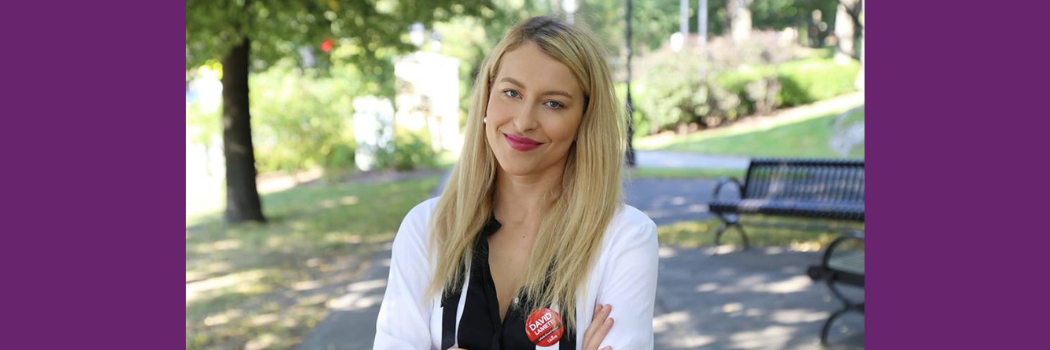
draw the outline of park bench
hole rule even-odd
[[[864,249],[840,249],[843,243],[853,240],[863,244],[864,238],[863,233],[854,231],[842,235],[830,244],[824,254],[820,265],[811,266],[806,273],[815,281],[825,280],[834,295],[844,303],[844,307],[831,315],[823,326],[820,339],[822,344],[827,345],[827,338],[834,320],[844,314],[852,311],[864,313],[864,303],[851,300],[835,285],[843,284],[864,288]]]
[[[709,211],[717,215],[722,222],[716,232],[714,243],[717,247],[723,233],[730,228],[736,228],[742,236],[745,249],[750,246],[748,238],[739,220],[740,214],[756,214],[855,221],[864,222],[864,160],[851,160],[767,158],[751,160],[744,183],[732,178],[721,178],[715,187],[713,199],[709,204]],[[740,199],[719,199],[719,193],[726,184],[734,184],[738,188]]]

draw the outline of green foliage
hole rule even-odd
[[[219,110],[209,112],[202,109],[199,103],[188,104],[186,110],[187,126],[192,127],[192,133],[190,136],[190,141],[208,148],[215,146],[213,142],[217,137],[221,136],[221,121]]]
[[[754,112],[755,94],[749,94],[747,88],[756,82],[766,79],[774,79],[781,85],[776,95],[776,107],[784,107],[801,105],[833,97],[854,90],[854,83],[859,72],[859,63],[854,61],[844,64],[836,63],[832,58],[823,58],[814,58],[789,62],[776,66],[762,66],[745,68],[723,73],[717,77],[719,85],[743,98],[747,102],[745,112]]]
[[[639,105],[655,131],[694,123],[704,127],[716,126],[726,121],[761,110],[767,112],[772,109],[779,86],[770,68],[752,68],[772,65],[795,57],[794,48],[785,42],[774,32],[755,32],[747,42],[737,43],[725,38],[718,38],[710,42],[704,50],[688,45],[678,54],[666,49],[652,53],[640,62],[640,80],[648,90]]]
[[[253,117],[253,135],[258,167],[261,172],[282,170],[295,171],[311,167],[323,167],[327,169],[340,169],[353,167],[354,143],[352,128],[352,98],[361,87],[356,72],[349,70],[333,72],[333,76],[320,76],[293,66],[293,62],[285,61],[277,64],[266,72],[253,75],[250,81],[251,112]]]
[[[637,99],[637,107],[643,111],[649,124],[657,129],[666,129],[692,122],[704,122],[703,117],[716,117],[735,118],[740,100],[710,80],[700,78],[700,61],[689,58],[689,53],[670,54],[649,70],[643,82],[647,88],[644,98]]]
[[[835,13],[839,0],[759,0],[752,2],[750,7],[752,15],[753,28],[758,29],[778,29],[795,26],[809,21],[814,10],[821,11],[823,21],[828,23],[828,28],[833,28]],[[724,0],[713,0],[720,2],[724,3]]]
[[[854,83],[859,72],[860,66],[859,62],[850,61],[846,64],[838,64],[832,59],[812,59],[788,63],[780,67],[778,78],[784,86],[777,98],[778,105],[785,106],[795,106],[833,97],[854,90]]]
[[[814,10],[821,10],[824,20],[828,25],[826,31],[833,27],[833,23],[837,0],[759,0],[751,3],[752,25],[754,29],[771,29],[778,30],[791,27],[800,29],[803,34],[808,28]],[[657,50],[668,42],[670,35],[680,29],[679,17],[680,5],[678,1],[650,1],[632,0],[632,43],[637,53]],[[626,21],[626,0],[588,0],[579,2],[579,8],[576,14],[576,21],[587,25],[597,33],[612,53],[619,55],[625,39]],[[716,37],[728,31],[729,26],[725,0],[708,0],[708,38]],[[688,4],[688,25],[690,33],[697,34],[697,1],[691,0]]]
[[[425,130],[418,132],[406,130],[399,130],[395,132],[395,137],[393,150],[383,148],[379,148],[376,153],[377,168],[383,169],[388,168],[392,168],[400,171],[413,170],[419,168],[433,168],[437,166],[437,153],[432,149],[430,135]]]
[[[245,37],[252,42],[252,71],[259,72],[284,59],[294,60],[301,65],[305,63],[300,50],[309,51],[316,61],[315,65],[325,71],[334,64],[347,63],[366,73],[360,76],[367,93],[389,96],[393,95],[393,69],[391,58],[414,48],[407,40],[407,30],[412,23],[420,22],[429,27],[434,22],[464,16],[489,20],[497,15],[491,0],[401,0],[397,1],[349,0],[187,0],[186,51],[187,69],[198,66],[209,60],[219,60]],[[336,48],[347,48],[339,52],[333,51],[327,54],[319,50],[319,45],[330,37]]]
[[[548,8],[540,2],[531,0],[514,0],[495,3],[490,17],[475,17],[461,16],[450,18],[434,23],[433,28],[444,38],[439,53],[462,60],[459,67],[460,89],[460,126],[465,125],[474,79],[483,60],[491,51],[506,32],[515,25],[533,16],[547,14]]]
[[[745,115],[770,113],[775,108],[805,104],[829,98],[851,91],[860,67],[856,61],[838,65],[832,58],[823,58],[823,51],[812,52],[784,43],[775,32],[754,32],[747,42],[737,43],[721,38],[712,41],[704,52],[688,46],[680,53],[662,51],[651,54],[642,63],[641,83],[648,89],[638,105],[652,126],[650,133],[694,123],[701,127],[712,127]]]

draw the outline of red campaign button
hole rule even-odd
[[[530,341],[537,345],[547,347],[552,346],[560,340],[564,333],[564,329],[560,314],[548,308],[541,308],[532,312],[527,319],[525,329]]]

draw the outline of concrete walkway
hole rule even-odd
[[[636,165],[641,168],[677,168],[700,169],[728,169],[732,170],[737,169],[742,170],[747,169],[749,162],[749,158],[745,157],[697,154],[680,152],[660,151],[644,151],[636,150]]]
[[[684,221],[706,220],[714,217],[708,210],[707,204],[711,201],[717,181],[709,179],[670,179],[636,178],[625,182],[624,201],[647,214],[657,225],[662,226]],[[740,198],[735,188],[727,187],[719,197],[724,199]]]
[[[702,250],[662,247],[654,322],[655,349],[821,349],[818,338],[824,320],[841,305],[830,293],[825,285],[812,283],[804,273],[806,267],[819,261],[819,253],[789,251],[777,248],[757,249],[750,251],[715,254],[710,248]],[[303,350],[371,350],[375,332],[375,323],[385,288],[389,265],[389,243],[382,252],[376,254],[363,276],[348,286],[349,293],[331,303],[330,313],[297,349]],[[835,323],[832,340],[834,349],[863,349],[863,315],[848,314]],[[851,290],[852,294],[862,297],[863,291]]]

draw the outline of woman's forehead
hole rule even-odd
[[[566,91],[576,97],[582,96],[582,91],[572,71],[564,64],[551,57],[542,51],[537,44],[531,42],[527,43],[505,53],[501,59],[499,71],[496,76],[495,83],[508,80],[513,80],[529,90],[538,91],[561,90]]]

